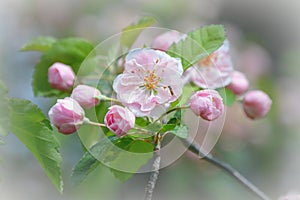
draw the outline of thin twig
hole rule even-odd
[[[154,150],[154,159],[152,167],[152,171],[146,188],[146,192],[144,200],[152,200],[153,192],[158,178],[160,166],[161,159],[160,152],[160,142],[161,144],[160,138],[157,138],[157,141],[156,146]],[[159,137],[159,134],[156,136]]]
[[[171,113],[178,110],[185,109],[189,108],[191,106],[189,105],[183,105],[185,106],[176,107],[169,110],[163,114],[157,119],[152,123],[154,123],[159,121],[163,119],[162,118]]]
[[[212,154],[206,154],[202,151],[200,146],[198,143],[194,142],[189,138],[187,139],[182,140],[184,144],[188,147],[190,151],[196,154],[200,157],[214,165],[219,168],[223,170],[235,178],[247,188],[260,198],[263,200],[271,200],[271,198],[269,197],[252,183],[247,179],[243,176],[236,170],[228,164],[224,162],[219,160],[211,155]]]

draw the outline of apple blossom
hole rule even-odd
[[[242,73],[238,71],[233,71],[231,75],[231,83],[226,87],[229,89],[235,94],[238,95],[240,95],[244,93],[248,90],[249,86],[249,82],[245,75]]]
[[[129,53],[126,57],[124,72],[116,77],[113,84],[114,91],[117,93],[117,98],[137,116],[144,116],[157,117],[165,111],[164,108],[168,106],[172,102],[176,100],[181,96],[183,87],[182,76],[183,70],[180,59],[173,58],[161,51],[144,48],[145,49],[135,49],[129,52]]]
[[[196,85],[202,88],[206,88],[213,89],[224,87],[230,83],[231,79],[231,74],[233,70],[233,66],[229,52],[229,41],[225,40],[223,45],[217,50],[199,62],[195,65],[187,69],[185,76],[188,76],[191,81]]]
[[[70,134],[76,131],[83,122],[85,114],[84,110],[82,108],[77,101],[69,97],[67,97],[63,99],[58,99],[56,105],[52,106],[48,113],[50,120],[51,124],[52,124],[57,128],[60,133],[66,134]]]
[[[135,116],[129,109],[116,105],[110,107],[104,118],[104,122],[109,129],[119,137],[126,134],[130,129],[134,127],[135,123]]]
[[[263,117],[268,113],[270,109],[272,104],[272,100],[270,98],[265,92],[257,90],[253,90],[255,91],[250,91],[246,93],[244,98],[243,101],[243,108],[247,116],[252,119],[258,119]]]
[[[77,85],[73,90],[71,96],[71,98],[75,99],[83,108],[91,108],[98,104],[99,102],[99,98],[98,98],[101,94],[99,90],[96,88],[86,85]]]
[[[56,62],[48,69],[48,81],[52,87],[59,90],[66,91],[70,89],[74,83],[75,77],[75,75],[71,67],[62,63]]]
[[[217,91],[213,90],[205,89],[207,90],[201,90],[192,95],[190,99],[190,107],[194,114],[201,117],[206,120],[211,121],[217,119],[224,111],[224,105],[222,99],[222,98]]]
[[[155,38],[152,44],[152,48],[163,51],[165,51],[165,53],[172,44],[177,42],[184,38],[184,35],[177,31],[172,30],[167,32],[166,32],[160,35]]]

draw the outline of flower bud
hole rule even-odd
[[[166,52],[170,46],[174,43],[178,42],[180,40],[184,37],[184,35],[176,31],[172,30],[164,33],[160,35],[155,38],[152,44],[152,48],[153,48],[157,50],[165,51]]]
[[[211,121],[217,119],[224,111],[224,105],[222,101],[222,98],[217,91],[213,90],[207,90],[209,89],[205,90],[201,90],[192,95],[190,99],[190,107],[194,114],[201,117],[206,120]]]
[[[243,108],[247,116],[251,119],[258,119],[264,117],[269,111],[271,107],[272,101],[268,95],[262,91],[256,90],[252,91],[250,91],[246,93],[243,101]]]
[[[75,89],[74,87],[72,94],[71,93],[71,98],[75,99],[83,108],[91,108],[98,104],[99,102],[99,98],[98,98],[101,94],[99,90],[96,88],[90,86],[84,85],[78,85]]]
[[[70,134],[76,131],[80,126],[83,122],[85,114],[84,111],[77,101],[71,98],[67,97],[63,99],[58,99],[56,104],[52,107],[51,108],[48,113],[50,120],[51,124],[52,124],[57,128],[60,133],[66,134]]]
[[[238,71],[233,71],[231,75],[231,83],[226,87],[229,89],[235,94],[238,95],[240,95],[247,91],[249,87],[249,82],[247,78],[246,78],[244,74]]]
[[[57,63],[59,62],[55,63],[48,69],[48,81],[53,88],[63,91],[67,91],[71,88],[74,83],[75,77],[75,75],[71,67],[62,63]]]
[[[116,105],[110,107],[108,112],[106,114],[104,120],[104,122],[109,129],[119,137],[126,134],[130,129],[134,127],[135,123],[135,116],[129,109]]]

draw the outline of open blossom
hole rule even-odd
[[[59,90],[66,91],[70,89],[74,83],[75,77],[75,75],[71,67],[62,63],[55,62],[48,70],[48,81],[52,87]]]
[[[155,38],[152,44],[152,48],[163,51],[167,51],[168,49],[172,44],[177,42],[184,38],[184,34],[181,34],[181,33],[177,31],[172,30],[167,32],[166,32],[160,35]]]
[[[119,137],[126,134],[130,129],[134,127],[135,121],[135,117],[133,113],[129,110],[126,108],[116,105],[109,107],[109,110],[105,116],[104,121],[104,122],[109,129]]]
[[[181,96],[183,87],[182,78],[183,69],[180,60],[169,56],[164,52],[158,50],[146,49],[134,49],[126,56],[126,60],[124,72],[116,77],[113,84],[114,91],[117,93],[117,98],[132,111],[133,111],[136,116],[144,116],[157,117],[164,112],[164,108]]]
[[[246,114],[250,119],[257,119],[262,118],[268,113],[270,109],[272,104],[272,100],[270,98],[265,92],[257,90],[253,90],[255,91],[250,91],[246,93],[244,98],[243,101],[243,107]]]
[[[96,97],[98,97],[101,95],[100,91],[96,88],[90,86],[84,85],[77,85],[73,90],[71,96],[71,98],[75,99],[83,108],[91,108],[98,104],[99,100],[100,99]]]
[[[231,75],[231,83],[226,87],[229,89],[235,94],[238,95],[240,95],[247,91],[249,87],[249,82],[245,75],[242,73],[238,71],[233,71]]]
[[[190,68],[186,71],[185,76],[188,76],[191,81],[196,85],[202,88],[206,88],[213,89],[224,87],[230,83],[231,79],[231,74],[233,70],[233,66],[230,55],[229,50],[229,41],[225,40],[223,45],[217,50],[211,54],[207,57],[203,59],[197,64]]]
[[[223,114],[224,110],[224,105],[221,97],[217,91],[213,90],[207,90],[201,90],[192,95],[190,99],[190,107],[194,114],[201,117],[206,120],[211,121],[216,119],[221,115]]]
[[[60,133],[66,134],[70,134],[76,131],[80,126],[83,122],[85,114],[83,109],[82,108],[78,103],[78,102],[71,98],[67,97],[63,99],[58,99],[56,104],[52,107],[51,108],[48,113],[50,120],[51,124],[52,124],[57,128]]]

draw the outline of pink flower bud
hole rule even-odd
[[[235,94],[238,95],[240,95],[247,91],[249,87],[249,82],[247,78],[246,78],[244,74],[238,71],[233,71],[231,75],[231,83],[226,87],[229,89]]]
[[[217,91],[208,89],[206,90],[201,90],[192,95],[190,99],[190,107],[194,114],[201,117],[206,120],[211,121],[217,119],[224,111],[224,105],[222,101],[222,98]]]
[[[252,91],[247,92],[244,98],[243,103],[243,107],[246,114],[249,118],[254,119],[258,119],[264,117],[269,111],[271,107],[272,101],[268,95],[262,91],[256,90]]]
[[[58,99],[56,104],[52,107],[51,108],[48,113],[51,123],[57,128],[60,133],[66,134],[70,134],[76,131],[80,126],[83,122],[84,117],[85,115],[84,111],[80,105],[79,106],[78,102],[71,98],[67,97],[63,99]]]
[[[85,85],[78,85],[73,91],[71,95],[71,98],[75,99],[83,108],[91,108],[98,104],[99,100],[97,97],[99,97],[101,94],[99,90],[93,87]]]
[[[75,77],[75,75],[71,67],[62,63],[57,63],[59,62],[55,63],[48,69],[48,81],[52,87],[59,90],[66,91],[70,89],[74,83]]]
[[[129,109],[116,105],[110,107],[108,112],[106,114],[104,120],[104,122],[109,129],[113,132],[119,137],[126,134],[130,129],[134,127],[135,121],[135,116]]]
[[[172,30],[164,33],[160,35],[155,38],[152,44],[152,48],[153,48],[157,50],[165,51],[166,52],[170,46],[174,43],[178,42],[180,40],[184,37],[184,35],[176,31]]]

